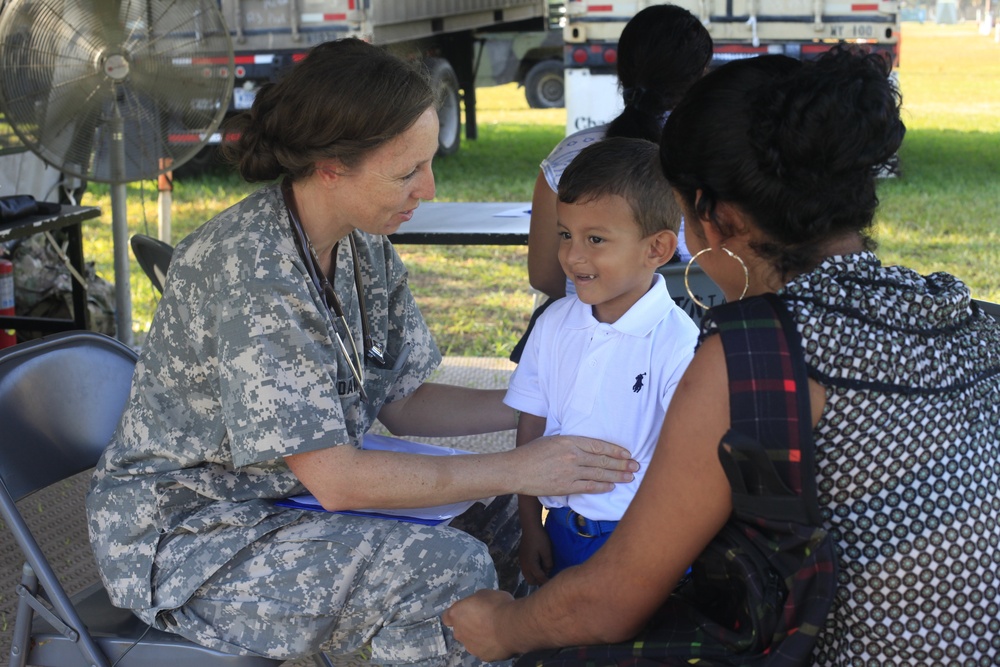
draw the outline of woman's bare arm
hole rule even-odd
[[[401,399],[383,405],[379,413],[379,420],[393,435],[424,436],[446,436],[479,434],[517,428],[516,411],[502,403],[506,390],[475,389],[440,383],[424,382],[412,393]]]
[[[528,264],[529,282],[533,288],[552,298],[565,297],[566,277],[558,260],[559,237],[557,231],[557,195],[550,187],[543,173],[539,171],[533,193],[528,242]]]

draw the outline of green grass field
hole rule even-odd
[[[1000,302],[1000,231],[1000,44],[978,33],[975,24],[946,25],[908,23],[903,26],[900,77],[908,133],[901,151],[902,175],[882,183],[876,233],[883,262],[908,265],[923,272],[948,271],[964,279],[977,297]],[[506,356],[524,328],[533,305],[526,274],[526,248],[514,247],[400,246],[399,250],[410,271],[412,288],[444,354],[466,356]],[[478,90],[480,135],[476,142],[465,142],[459,154],[435,162],[438,201],[529,201],[539,162],[564,134],[564,111],[528,109],[521,91],[512,85]],[[246,194],[251,189],[223,169],[195,178],[177,178],[173,195],[172,222],[174,242]],[[85,229],[85,254],[105,277],[113,279],[110,200],[106,186],[92,184],[82,203],[100,206],[105,213]],[[157,194],[154,180],[128,186],[128,207],[131,231],[157,235]],[[134,326],[138,340],[148,327],[157,299],[147,279],[133,261],[132,280]]]
[[[978,33],[975,24],[944,26],[906,23],[903,30],[900,76],[907,133],[901,152],[903,177],[883,183],[877,231],[883,262],[909,265],[923,272],[948,271],[966,280],[975,296],[1000,302],[1000,228],[1000,43]]]

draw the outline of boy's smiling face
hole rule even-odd
[[[644,238],[625,199],[615,194],[580,203],[568,204],[560,201],[557,205],[557,230],[561,239],[558,254],[562,269],[575,285],[578,297],[585,303],[592,305],[595,318],[602,322],[611,323],[617,320],[649,290],[654,271],[660,263],[659,255],[650,248],[657,234]]]

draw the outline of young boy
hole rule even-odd
[[[557,209],[560,265],[576,286],[576,293],[554,302],[538,319],[511,380],[504,402],[521,412],[517,433],[517,446],[544,435],[571,434],[600,438],[628,448],[641,466],[633,481],[606,493],[537,498],[521,495],[518,505],[523,532],[519,558],[527,582],[540,585],[565,568],[583,561],[603,544],[635,494],[652,455],[671,396],[694,353],[698,330],[689,316],[673,302],[656,268],[670,260],[676,248],[680,214],[659,165],[657,145],[642,139],[607,138],[582,150],[560,178]],[[543,527],[542,504],[549,510]]]

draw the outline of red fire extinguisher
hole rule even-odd
[[[0,316],[15,316],[14,286],[13,263],[6,259],[0,259]],[[11,329],[0,329],[0,348],[6,348],[15,345],[17,341],[15,331]]]

